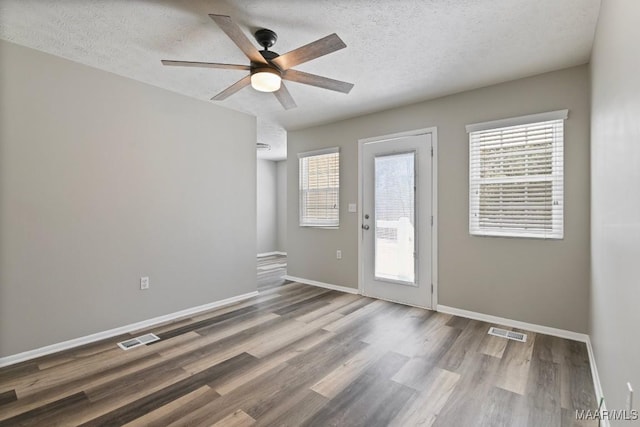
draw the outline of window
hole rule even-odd
[[[529,116],[468,125],[470,149],[470,235],[546,238],[563,239],[563,130],[568,111],[562,110]]]
[[[299,192],[300,214],[300,226],[321,227],[339,227],[339,147],[327,149],[299,154]]]

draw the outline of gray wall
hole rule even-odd
[[[277,162],[277,250],[281,252],[286,252],[286,241],[287,219],[287,164],[286,160]]]
[[[580,66],[462,93],[430,101],[326,125],[288,132],[288,273],[293,276],[349,287],[357,287],[357,214],[347,212],[347,204],[357,202],[357,139],[428,127],[437,126],[439,142],[439,235],[439,304],[579,332],[586,332],[589,295],[589,94],[587,66]],[[479,237],[468,235],[468,139],[465,124],[568,108],[570,116],[566,122],[565,163],[565,239],[560,241]],[[298,168],[297,153],[330,146],[341,146],[340,230],[302,228],[298,226]],[[335,250],[342,249],[343,258],[336,261]]]
[[[256,202],[255,118],[13,44],[0,41],[0,355],[5,356],[250,292],[255,290]],[[150,276],[150,289],[142,292],[139,287],[140,276]]]
[[[608,409],[626,409],[626,382],[630,380],[637,394],[640,389],[640,309],[640,192],[638,188],[640,181],[640,59],[639,43],[640,37],[640,1],[608,0],[602,2],[591,67],[592,115],[592,153],[591,157],[592,213],[592,255],[591,322],[590,333]],[[634,408],[639,410],[640,404],[636,395]]]
[[[257,162],[257,254],[272,252],[277,250],[277,167],[276,162],[268,160],[258,159]]]

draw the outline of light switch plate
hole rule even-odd
[[[354,203],[349,203],[348,206],[348,212],[353,213],[357,212],[357,205]]]

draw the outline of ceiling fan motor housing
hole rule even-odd
[[[259,73],[269,73],[277,75],[281,77],[282,75],[281,71],[280,70],[273,66],[260,64],[255,64],[255,65],[251,67],[250,74],[253,75]]]
[[[267,64],[251,62],[251,69],[250,71],[251,75],[264,72],[274,74],[282,77],[282,71],[278,67],[271,63],[271,59],[272,60],[280,55],[275,52],[267,50],[267,46],[265,44],[265,49],[259,52],[263,57],[263,58],[267,60]],[[260,30],[255,34],[257,34],[261,31],[269,31],[275,35],[276,34],[269,30]],[[257,35],[255,39],[258,39]]]
[[[273,51],[268,50],[264,49],[266,50],[259,51],[262,56],[268,61],[272,60],[279,56],[279,54]]]

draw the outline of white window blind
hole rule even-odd
[[[300,214],[300,226],[321,227],[339,227],[339,147],[327,149],[299,154],[299,192]]]
[[[468,126],[470,145],[470,233],[474,235],[546,238],[563,239],[563,158],[564,120],[567,116],[567,110],[553,112]]]

